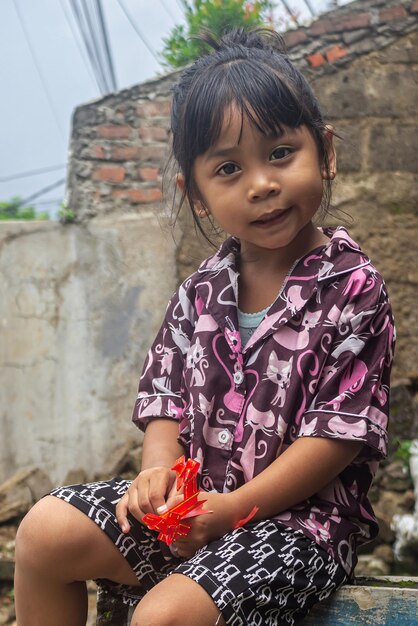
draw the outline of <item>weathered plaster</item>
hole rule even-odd
[[[145,211],[141,216],[127,215],[116,220],[103,218],[85,226],[42,223],[0,225],[0,309],[1,331],[0,356],[0,420],[2,431],[0,442],[0,477],[5,478],[18,468],[32,463],[45,469],[54,481],[63,481],[69,470],[79,467],[91,474],[106,471],[107,460],[114,449],[130,440],[138,442],[140,435],[130,422],[137,382],[150,339],[158,329],[167,301],[175,287],[174,247],[172,241],[159,228],[153,212]]]

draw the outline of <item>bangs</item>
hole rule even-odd
[[[185,144],[192,148],[192,160],[203,153],[218,140],[225,120],[225,112],[233,103],[241,113],[242,119],[247,118],[262,134],[276,136],[283,134],[284,126],[296,128],[305,122],[303,100],[295,97],[288,85],[280,76],[279,72],[265,64],[247,59],[244,61],[238,60],[211,68],[211,72],[203,73],[196,82],[188,100],[184,128],[187,134],[193,129],[193,135],[186,139]]]
[[[286,53],[282,38],[269,28],[259,28],[247,31],[241,28],[229,31],[218,40],[207,31],[198,38],[212,49],[201,56],[192,64],[184,69],[178,82],[174,85],[171,115],[172,147],[170,162],[181,176],[183,181],[180,200],[176,210],[177,216],[186,200],[197,227],[208,241],[210,240],[201,224],[201,217],[196,208],[197,200],[204,206],[204,191],[198,188],[193,170],[196,158],[203,154],[218,141],[223,129],[228,127],[228,113],[241,115],[241,125],[237,142],[241,140],[244,125],[246,121],[266,137],[281,137],[286,129],[295,129],[303,125],[309,130],[317,146],[319,162],[328,174],[324,185],[323,206],[324,214],[328,210],[331,196],[331,175],[328,157],[327,131],[318,101],[302,72],[293,65]],[[175,194],[172,207],[176,206]]]

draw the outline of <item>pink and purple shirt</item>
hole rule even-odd
[[[362,451],[340,475],[312,497],[278,514],[276,519],[314,539],[351,573],[356,561],[356,546],[375,537],[377,525],[367,494],[380,459],[386,455],[390,368],[393,356],[394,330],[391,308],[383,280],[366,256],[343,228],[323,230],[331,241],[298,260],[287,277],[279,295],[246,345],[242,348],[238,326],[238,273],[239,241],[230,237],[215,255],[209,258],[182,284],[169,303],[164,322],[148,354],[140,381],[133,419],[143,431],[151,418],[164,416],[179,421],[179,438],[189,456],[201,462],[201,490],[229,492],[238,488],[266,468],[299,437],[323,437],[365,442]]]

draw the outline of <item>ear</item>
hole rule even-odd
[[[184,190],[185,184],[184,177],[182,173],[178,173],[176,176],[176,184],[180,191],[183,192]]]
[[[208,217],[209,216],[209,212],[207,208],[205,206],[202,201],[195,201],[193,205],[195,211],[199,218],[203,219]]]
[[[332,180],[335,178],[337,171],[337,158],[335,149],[334,144],[334,138],[333,127],[329,125],[326,125],[324,133],[325,147],[328,160],[329,169],[328,172],[324,164],[322,170],[322,178]]]
[[[193,208],[197,216],[202,219],[208,217],[209,213],[207,209],[204,205],[202,201],[198,200],[193,201]],[[184,177],[182,173],[178,173],[176,177],[176,183],[181,192],[183,193],[185,185]]]

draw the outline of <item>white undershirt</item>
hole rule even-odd
[[[239,330],[241,339],[242,347],[244,347],[252,335],[258,327],[269,309],[270,305],[260,312],[252,313],[246,313],[238,309],[238,316]]]

